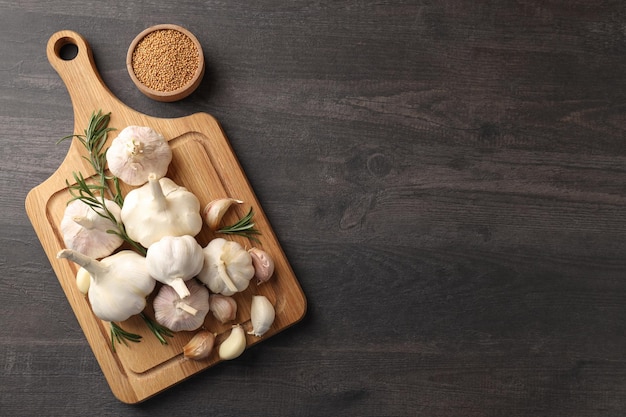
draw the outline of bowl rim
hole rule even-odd
[[[140,32],[133,40],[128,49],[126,59],[126,64],[127,70],[132,81],[142,93],[151,98],[158,101],[175,101],[186,97],[192,93],[199,85],[203,77],[205,68],[204,57],[201,45],[197,38],[188,30],[176,24],[158,24],[149,27]],[[189,82],[183,86],[173,91],[161,91],[150,88],[140,81],[135,74],[132,62],[133,53],[140,41],[144,39],[149,34],[161,30],[166,30],[168,29],[175,30],[184,34],[191,40],[198,50],[198,68]]]

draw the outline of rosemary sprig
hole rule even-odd
[[[142,336],[128,332],[123,329],[117,324],[113,322],[110,322],[110,331],[112,348],[113,352],[116,352],[116,344],[122,343],[127,346],[128,346],[127,340],[134,343],[140,343]]]
[[[105,194],[109,194],[115,203],[122,208],[123,198],[118,178],[114,176],[107,176],[105,172],[106,164],[106,153],[108,149],[104,149],[108,132],[116,129],[108,127],[111,113],[103,114],[101,110],[96,113],[92,113],[88,126],[84,131],[84,135],[68,135],[57,142],[76,137],[88,152],[88,156],[83,156],[94,169],[99,180],[99,184],[92,184],[87,182],[81,173],[72,173],[76,184],[71,185],[66,181],[69,190],[73,200],[80,200],[88,205],[99,215],[108,219],[115,225],[115,229],[111,229],[106,232],[118,235],[140,253],[145,256],[147,250],[128,236],[122,223],[118,221],[105,204]],[[114,193],[110,190],[107,181],[113,181]]]
[[[166,345],[168,344],[164,337],[174,337],[173,333],[167,328],[152,320],[144,313],[142,312],[140,315],[148,327],[153,333],[161,343],[161,344]]]
[[[251,207],[247,215],[238,220],[235,224],[221,228],[216,232],[223,234],[237,235],[245,237],[258,243],[260,243],[258,239],[254,236],[262,234],[255,228],[255,223],[252,221],[254,214],[253,208]]]
[[[111,113],[103,114],[100,109],[97,114],[94,112],[91,117],[88,126],[84,131],[84,135],[69,135],[62,138],[56,143],[69,139],[76,138],[83,144],[89,155],[88,157],[84,156],[82,157],[90,162],[95,171],[103,177],[106,161],[106,151],[102,152],[106,142],[108,132],[116,129],[108,127]]]
[[[146,249],[138,243],[131,239],[127,234],[124,226],[106,206],[103,195],[109,188],[105,185],[87,183],[82,174],[73,172],[73,176],[76,184],[70,185],[66,179],[66,183],[69,191],[72,197],[69,201],[80,200],[89,206],[99,215],[111,221],[115,225],[115,229],[111,229],[107,230],[108,233],[115,234],[119,236],[141,254],[144,256],[146,255]]]

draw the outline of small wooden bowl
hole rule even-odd
[[[127,55],[126,62],[127,69],[131,79],[140,91],[147,96],[157,101],[166,102],[171,102],[183,99],[192,93],[199,85],[204,74],[205,68],[204,58],[201,46],[196,37],[189,31],[177,25],[171,24],[160,24],[148,28],[137,35],[130,45]],[[137,77],[133,63],[133,54],[138,45],[147,35],[160,30],[169,30],[178,31],[190,39],[193,43],[198,52],[198,57],[197,68],[191,79],[182,86],[176,89],[164,91],[160,89],[155,89],[145,84]],[[174,61],[170,63],[175,67],[177,63]]]

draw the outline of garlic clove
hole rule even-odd
[[[191,340],[183,347],[183,353],[185,358],[196,360],[206,359],[210,354],[212,352],[215,340],[215,334],[206,330],[201,330],[193,336]]]
[[[268,331],[275,319],[275,310],[273,306],[267,298],[267,297],[260,295],[255,295],[252,300],[251,307],[251,322],[253,329],[247,333],[257,337],[261,337]]]
[[[210,230],[217,230],[218,226],[229,207],[234,204],[242,204],[243,201],[232,198],[220,198],[222,199],[217,199],[210,202],[204,207],[203,212],[203,217],[205,222],[209,227]]]
[[[234,320],[236,318],[237,310],[237,303],[232,297],[219,294],[211,294],[209,298],[209,310],[214,316],[217,320],[223,323]]]
[[[271,278],[274,272],[275,266],[273,260],[267,252],[258,248],[254,247],[248,250],[250,254],[252,259],[252,263],[255,271],[254,276],[257,280],[257,285],[258,285],[267,281]]]
[[[76,283],[77,287],[82,294],[86,295],[89,289],[91,277],[88,271],[84,267],[80,267],[77,273],[76,278]]]
[[[236,358],[241,355],[244,351],[246,347],[246,336],[242,326],[238,324],[234,326],[233,325],[230,335],[223,341],[219,347],[218,352],[220,359],[225,360],[231,360]]]

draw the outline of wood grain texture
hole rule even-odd
[[[626,261],[625,194],[626,164],[626,63],[624,26],[626,5],[618,1],[383,1],[295,2],[259,1],[107,2],[54,0],[49,2],[0,3],[0,60],[1,193],[0,318],[4,331],[0,344],[0,407],[7,415],[82,415],[89,408],[107,415],[170,415],[174,414],[253,415],[578,416],[621,416],[626,408]],[[74,29],[89,38],[103,81],[120,100],[140,112],[157,117],[179,117],[202,111],[214,115],[221,123],[308,298],[308,313],[300,324],[247,351],[239,360],[219,365],[138,406],[125,406],[112,397],[23,210],[25,193],[55,171],[68,149],[53,143],[73,130],[71,102],[63,85],[44,57],[47,38],[59,29]],[[125,72],[124,55],[134,36],[151,24],[176,23],[192,31],[202,44],[207,64],[205,79],[196,92],[180,103],[155,103],[138,93]]]

